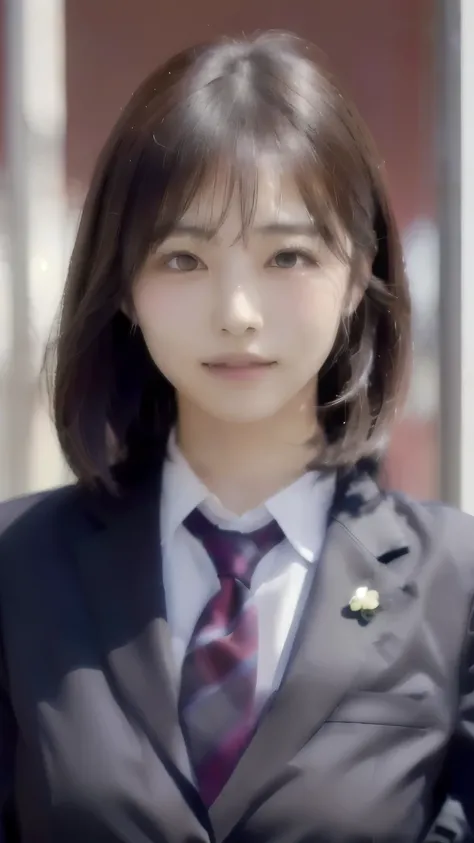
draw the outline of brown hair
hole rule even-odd
[[[139,88],[120,117],[99,158],[85,204],[64,293],[56,350],[54,413],[59,440],[69,465],[82,481],[101,481],[112,488],[111,463],[138,464],[160,452],[177,415],[174,389],[152,362],[139,329],[135,330],[121,308],[130,298],[131,283],[153,245],[167,236],[201,187],[226,166],[229,199],[239,190],[243,227],[251,224],[258,186],[258,169],[262,154],[271,151],[293,175],[309,210],[331,248],[342,250],[341,229],[353,244],[352,283],[364,283],[364,293],[356,312],[342,324],[337,341],[319,377],[315,407],[325,439],[318,463],[326,467],[349,466],[379,450],[400,399],[410,351],[410,305],[398,233],[387,198],[379,160],[367,132],[356,111],[314,59],[314,47],[286,33],[268,33],[249,40],[223,40],[186,50],[155,71]]]

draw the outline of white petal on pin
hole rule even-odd
[[[370,612],[375,611],[380,605],[380,599],[379,594],[375,589],[370,589],[366,586],[362,586],[357,588],[352,597],[349,604],[350,610],[356,613],[357,612],[365,611]]]
[[[363,608],[366,610],[373,611],[377,609],[380,604],[379,595],[376,590],[368,590],[366,595],[365,595]]]

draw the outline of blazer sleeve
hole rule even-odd
[[[474,840],[474,601],[472,601],[461,662],[459,709],[457,725],[448,756],[448,778],[451,794],[463,808],[469,827],[465,839],[470,841]]]
[[[16,744],[16,724],[13,712],[0,674],[0,843],[15,843],[19,839],[14,808],[13,789],[15,748]]]
[[[426,840],[426,843],[473,843],[473,839],[469,833],[464,812],[461,805],[452,799],[448,799],[445,804],[432,829]]]
[[[10,702],[2,644],[0,640],[0,843],[20,843],[20,835],[15,808],[14,789],[14,769],[17,739],[17,728],[15,716]],[[0,537],[21,516],[36,504],[42,501],[48,493],[40,493],[26,496],[0,503]]]

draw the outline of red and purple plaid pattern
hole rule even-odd
[[[249,742],[256,724],[255,701],[258,642],[258,622],[255,607],[246,603],[252,575],[259,561],[285,537],[275,520],[257,530],[248,534],[217,528],[196,508],[183,524],[203,545],[215,565],[220,581],[220,590],[205,607],[195,627],[183,665],[179,704],[181,722],[200,793],[205,804],[209,806],[214,802]]]

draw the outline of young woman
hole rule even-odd
[[[0,562],[2,661],[1,799],[6,839],[30,843],[185,843],[307,843],[413,843],[424,839],[447,794],[474,820],[474,524],[466,515],[381,492],[373,472],[403,395],[410,347],[409,300],[397,230],[386,196],[379,159],[356,112],[312,58],[311,46],[287,35],[269,34],[249,41],[225,41],[184,51],[158,70],[136,92],[103,150],[87,198],[65,292],[57,348],[54,404],[58,437],[78,483],[68,488],[3,505]]]

